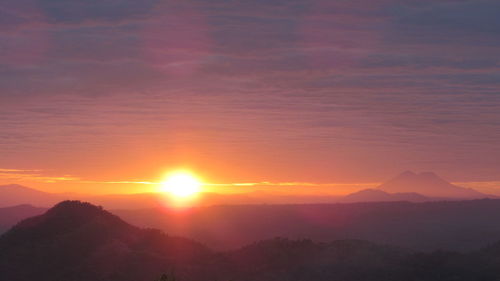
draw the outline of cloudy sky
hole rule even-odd
[[[496,0],[334,0],[201,0],[185,1],[153,0],[3,0],[0,6],[0,183],[32,181],[49,191],[74,191],[75,186],[89,192],[122,192],[140,189],[139,185],[101,184],[96,183],[134,181],[156,181],[167,170],[181,167],[191,169],[208,181],[218,183],[267,182],[342,183],[369,183],[382,181],[404,170],[433,171],[452,181],[477,182],[500,181],[500,2]]]

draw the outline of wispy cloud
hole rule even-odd
[[[133,184],[156,185],[160,184],[163,182],[156,181],[136,180],[138,181],[124,180],[101,181],[84,179],[71,175],[53,176],[44,175],[48,172],[41,169],[18,169],[0,168],[0,179],[22,180],[38,182],[54,183],[57,182],[68,181],[86,184]],[[201,182],[205,186],[242,187],[253,187],[257,186],[262,187],[289,187],[293,186],[302,187],[323,187],[341,185],[346,186],[375,185],[379,183],[325,183],[303,182],[278,182],[263,181],[259,182],[224,183]]]
[[[40,172],[43,170],[35,169],[10,169],[0,168],[0,173],[29,173],[36,172]]]
[[[155,185],[160,184],[159,182],[141,181],[101,181],[83,180],[78,180],[79,183],[94,184],[138,184],[151,185]]]
[[[381,183],[366,182],[368,183],[325,183],[303,182],[272,182],[264,181],[262,182],[257,182],[235,183],[203,183],[204,185],[209,186],[239,186],[243,187],[248,186],[252,187],[256,186],[263,187],[318,187],[325,187],[332,186],[330,187],[339,186],[352,186],[354,187],[359,186],[376,185]]]
[[[6,181],[6,180],[15,181],[31,181],[36,182],[51,183],[73,181],[79,181],[80,179],[71,175],[54,176],[50,176],[44,175],[43,170],[39,169],[12,169],[0,168],[0,179]]]
[[[459,186],[461,186],[474,189],[484,193],[489,194],[500,195],[500,181],[483,181],[479,182],[459,182],[453,183]]]

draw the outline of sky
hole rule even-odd
[[[500,2],[495,0],[358,0],[192,0],[181,1],[159,0],[5,0],[0,2],[0,183],[24,183],[52,192],[120,193],[145,191],[172,169],[190,169],[206,182],[228,185],[234,191],[246,188],[232,183],[266,183],[277,188],[288,189],[295,184],[303,186],[327,186],[333,193],[361,183],[369,185],[383,181],[405,170],[433,171],[454,182],[472,183],[500,190],[500,97]]]

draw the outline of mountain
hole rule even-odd
[[[220,250],[235,249],[255,241],[270,239],[274,237],[288,237],[292,239],[309,238],[316,241],[329,242],[334,240],[353,239],[369,240],[378,243],[387,243],[407,248],[431,250],[437,249],[460,250],[469,250],[483,247],[500,239],[500,224],[492,223],[500,219],[500,200],[493,199],[461,201],[433,201],[420,203],[402,202],[374,202],[331,204],[257,205],[235,205],[200,207],[179,210],[162,208],[116,210],[112,211],[128,223],[142,227],[157,228],[174,235],[194,239],[212,248]],[[11,208],[0,208],[0,231],[4,231],[19,219],[42,213],[44,209],[33,208],[28,206],[18,206]]]
[[[8,207],[17,205],[28,204],[36,206],[50,206],[62,200],[62,198],[60,195],[48,193],[40,191],[20,185],[14,184],[9,185],[0,185],[0,207]]]
[[[412,192],[402,193],[388,193],[384,191],[375,189],[365,189],[348,195],[342,198],[340,202],[392,202],[397,201],[420,202],[424,202],[432,199],[416,193]]]
[[[198,260],[210,260],[212,253],[200,244],[188,239],[168,236],[157,230],[140,229],[125,222],[118,217],[93,205],[76,201],[66,201],[58,204],[43,214],[22,221],[0,237],[0,280],[49,280],[53,281],[66,280],[82,281],[87,280],[114,280],[129,281],[152,280],[165,271],[176,270],[177,274],[191,280],[195,278],[192,274],[200,264]]]
[[[40,208],[34,207],[30,205],[19,205],[17,206],[0,208],[0,234],[7,230],[19,221],[24,219],[30,217],[41,214],[47,210],[44,208]]]
[[[377,202],[329,204],[259,205],[235,205],[200,207],[180,210],[160,208],[137,210],[115,210],[114,212],[128,222],[139,226],[159,228],[169,233],[194,239],[216,249],[235,249],[255,241],[270,239],[276,237],[287,237],[291,239],[309,238],[316,241],[327,242],[336,240],[353,239],[367,240],[379,243],[385,243],[408,248],[427,250],[443,249],[464,251],[483,247],[500,239],[500,224],[493,223],[500,219],[500,199],[484,199],[482,200],[452,201],[435,201],[418,203],[404,202]]]
[[[347,281],[372,280],[386,281],[391,280],[399,280],[395,269],[408,254],[408,252],[396,247],[375,244],[370,242],[358,240],[340,240],[329,243],[316,243],[308,239],[290,240],[283,237],[256,242],[237,250],[227,253],[227,257],[231,264],[236,264],[235,272],[231,274],[232,280],[257,280],[261,281],[284,280],[343,280]]]
[[[329,243],[316,243],[309,240],[291,240],[280,238],[257,242],[227,255],[234,269],[230,280],[261,281],[287,280],[306,281],[314,280],[319,281],[335,280],[352,281],[398,281],[402,280],[449,281],[497,281],[500,274],[499,260],[500,256],[500,242],[480,250],[466,253],[444,251],[424,252],[414,252],[386,245],[381,245],[359,240],[342,240]]]
[[[215,253],[198,243],[188,239],[169,236],[157,230],[138,228],[127,223],[115,215],[93,205],[76,201],[66,201],[58,204],[41,215],[23,220],[0,237],[0,280],[19,281],[90,281],[155,281],[164,272],[170,273],[179,281],[226,280],[241,281],[272,281],[277,280],[314,281],[340,280],[347,281],[397,281],[401,280],[452,281],[496,281],[500,275],[500,241],[485,248],[466,253],[444,251],[420,252],[356,239],[338,240],[327,243],[320,243],[307,239],[274,238],[255,242],[233,251]],[[424,234],[410,230],[420,239],[426,239]],[[354,206],[360,204],[338,204],[342,206]],[[445,202],[453,205],[460,202]],[[489,211],[497,211],[489,206]],[[500,235],[494,235],[498,241]],[[436,210],[429,209],[430,214]],[[408,214],[398,213],[404,217]],[[388,233],[393,229],[388,227]]]
[[[410,171],[406,171],[377,187],[380,190],[391,193],[403,193],[414,192],[430,197],[437,197],[453,199],[479,199],[493,197],[490,195],[484,194],[473,189],[457,186],[450,183],[431,172],[424,172],[417,174]]]

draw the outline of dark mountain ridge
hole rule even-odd
[[[353,239],[367,240],[414,249],[431,250],[440,249],[466,251],[476,249],[496,241],[500,234],[500,225],[493,222],[500,219],[500,199],[482,199],[481,200],[425,202],[421,203],[401,202],[382,202],[327,204],[218,206],[194,208],[180,212],[166,209],[118,210],[114,212],[129,222],[141,226],[159,228],[172,234],[192,238],[216,249],[234,249],[258,240],[263,240],[275,237],[288,237],[292,239],[309,238],[316,241],[329,242],[334,240]]]
[[[288,237],[292,239],[309,238],[316,241],[329,242],[334,240],[351,239],[369,240],[379,243],[386,243],[409,248],[427,250],[441,249],[462,251],[475,249],[496,242],[496,237],[500,237],[500,225],[492,222],[500,218],[500,199],[484,199],[480,200],[413,203],[407,202],[381,202],[325,204],[273,205],[249,205],[198,207],[180,211],[171,209],[160,208],[137,210],[116,210],[112,211],[129,223],[142,227],[157,228],[173,235],[191,238],[201,242],[214,249],[222,250],[235,249],[258,240],[264,240],[276,237]],[[30,216],[40,214],[46,210],[27,206],[0,209],[0,221],[5,229],[13,226],[15,222]]]
[[[157,230],[140,229],[125,222],[118,217],[96,206],[76,201],[65,201],[48,210],[45,214],[23,220],[6,233],[0,239],[0,280],[137,280],[151,280],[161,272],[175,268],[179,270],[179,274],[189,276],[189,271],[183,268],[199,260],[210,260],[205,257],[213,255],[210,250],[198,243],[188,239],[168,236]]]
[[[25,205],[19,205],[10,207],[0,208],[0,234],[6,231],[18,222],[26,218],[41,214],[47,210],[46,208],[39,208],[24,204]]]
[[[496,281],[500,275],[500,242],[494,243],[488,247],[464,254],[454,252],[438,251],[425,253],[359,240],[340,240],[327,243],[317,243],[307,239],[290,240],[285,238],[278,238],[256,242],[234,251],[215,253],[198,243],[188,239],[169,236],[157,230],[140,229],[125,222],[113,214],[91,204],[74,201],[64,201],[42,215],[23,220],[0,238],[0,280],[19,281],[68,281],[154,281],[164,272],[173,272],[179,281],[221,280],[248,281],[271,281],[275,280],[316,281],[338,280],[349,281],[392,281],[401,280],[420,281]]]

